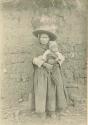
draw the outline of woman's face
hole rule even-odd
[[[48,35],[46,34],[41,34],[40,37],[40,43],[44,45],[48,44],[50,39]]]

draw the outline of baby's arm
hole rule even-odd
[[[65,58],[62,54],[58,52],[57,55],[58,56],[56,60],[60,65],[61,67],[61,65],[65,59]]]

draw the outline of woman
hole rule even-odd
[[[39,29],[38,29],[33,32],[35,36],[39,38],[40,44],[40,54],[38,55],[36,56],[40,56],[40,58],[35,58],[33,59],[34,71],[34,86],[35,102],[35,112],[42,114],[45,114],[46,111],[50,113],[51,115],[52,116],[56,110],[57,109],[62,109],[66,107],[66,101],[63,85],[62,77],[61,76],[59,63],[58,65],[56,62],[52,65],[48,63],[42,63],[41,61],[41,56],[39,55],[42,55],[48,48],[49,41],[56,40],[56,36],[54,32],[53,31],[52,29],[50,32],[50,26],[49,29],[45,28],[45,25],[43,29],[43,27]],[[39,66],[39,64],[40,63],[43,65]]]

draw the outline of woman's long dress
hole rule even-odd
[[[53,70],[51,74],[51,72],[47,72],[46,68],[43,67],[43,66],[40,68],[38,68],[38,67],[34,65],[34,89],[35,105],[35,111],[38,113],[42,113],[46,111],[52,112],[56,110],[56,108],[58,109],[62,109],[66,108],[67,104],[66,100],[64,87],[63,83],[60,69],[59,64],[55,64]],[[40,46],[39,51],[41,52],[36,56],[42,55],[44,53],[45,49]]]

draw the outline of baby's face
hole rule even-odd
[[[53,52],[58,52],[58,47],[56,43],[54,44],[50,43],[49,45],[49,49]]]

